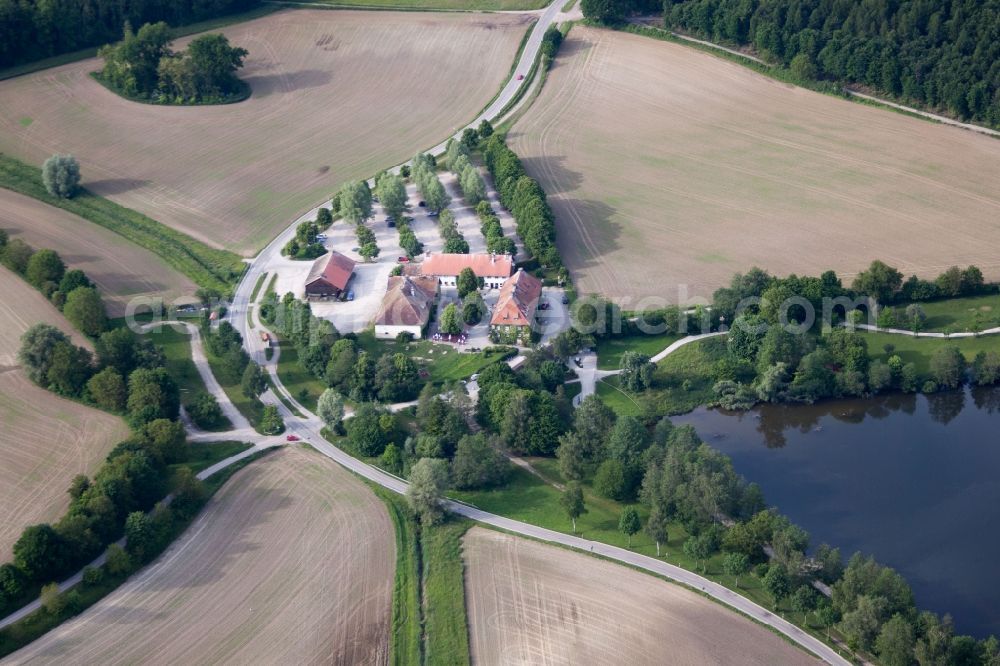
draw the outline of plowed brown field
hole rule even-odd
[[[221,489],[188,530],[166,553],[101,602],[12,656],[11,663],[52,663],[70,658],[77,663],[108,664],[378,664],[387,662],[392,587],[395,560],[393,527],[383,504],[365,485],[340,467],[312,451],[296,448],[278,452],[241,470]]]
[[[688,47],[618,32],[576,26],[571,32],[538,100],[511,133],[511,145],[524,159],[527,170],[543,183],[556,214],[560,249],[582,291],[602,293],[630,306],[643,296],[664,296],[677,303],[682,284],[689,295],[707,297],[735,273],[758,265],[780,275],[791,273],[814,275],[831,268],[848,279],[877,257],[909,273],[933,278],[949,265],[976,263],[990,280],[1000,278],[1000,259],[993,250],[1000,241],[1000,140],[832,97],[775,81],[737,64]]]
[[[57,520],[69,505],[67,490],[73,477],[79,473],[92,474],[113,446],[128,435],[128,429],[122,419],[59,397],[33,384],[15,364],[20,335],[32,325],[42,322],[51,324],[72,335],[72,329],[59,312],[38,292],[5,268],[0,267],[0,282],[4,295],[0,302],[0,448],[0,562],[10,561],[12,547],[25,526]],[[80,336],[73,334],[75,343],[89,346]]]
[[[467,601],[473,663],[497,665],[616,664],[755,665],[813,665],[819,662],[764,628],[691,591],[619,565],[546,544],[480,528],[472,528],[464,538]]]
[[[0,149],[37,165],[54,152],[72,153],[80,160],[84,183],[90,189],[204,241],[242,253],[254,253],[297,216],[331,195],[343,181],[368,176],[438,142],[474,116],[502,86],[530,19],[526,16],[491,14],[288,10],[222,29],[231,41],[251,52],[240,75],[254,90],[250,100],[228,106],[170,107],[132,103],[109,92],[89,76],[102,62],[92,59],[0,82]]]
[[[157,256],[114,233],[68,212],[23,195],[0,188],[0,229],[5,229],[12,238],[21,238],[37,249],[46,248],[56,250],[70,268],[83,270],[99,288],[110,316],[123,316],[128,301],[137,297],[162,298],[166,304],[179,297],[192,297],[197,287],[192,281],[163,263]]]

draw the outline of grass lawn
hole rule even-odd
[[[935,338],[918,338],[903,335],[868,332],[862,332],[868,342],[869,358],[887,360],[890,355],[885,350],[885,345],[890,344],[894,347],[892,354],[898,355],[905,363],[914,362],[918,372],[924,378],[930,371],[930,359],[937,350],[947,346],[957,346],[970,363],[979,351],[993,351],[1000,352],[1000,336],[989,336],[945,339]]]
[[[658,363],[654,378],[654,388],[641,393],[625,393],[619,389],[617,377],[609,377],[597,382],[597,395],[620,415],[645,416],[667,416],[685,413],[713,399],[712,387],[714,383],[713,368],[716,362],[726,354],[725,338],[709,338],[681,347]]]
[[[925,313],[927,317],[923,331],[934,332],[962,332],[975,330],[977,324],[980,331],[1000,326],[1000,294],[990,294],[988,295],[958,298],[922,303],[918,303]]]
[[[471,525],[467,520],[454,520],[429,528],[421,527],[421,552],[423,564],[425,664],[470,664],[470,653],[464,589],[464,565],[462,557],[462,537]]]
[[[236,441],[228,441],[189,445],[187,459],[184,463],[180,463],[170,466],[174,470],[184,467],[189,468],[196,474],[221,461],[251,448],[252,444]]]
[[[289,341],[281,341],[277,370],[279,377],[291,395],[309,410],[315,412],[320,394],[327,388],[326,384],[315,377],[299,363],[297,351]]]
[[[596,347],[598,358],[598,369],[607,370],[614,370],[619,368],[622,354],[626,351],[634,351],[652,357],[683,336],[669,333],[654,335],[642,335],[614,338],[603,338],[598,340]]]
[[[239,379],[234,382],[224,381],[226,375],[223,371],[223,361],[211,353],[206,346],[206,356],[213,374],[219,382],[227,396],[241,414],[249,420],[255,428],[262,417],[264,404],[258,399],[247,398],[242,392]]]
[[[461,552],[461,538],[472,523],[454,518],[443,524],[430,527],[420,526],[414,519],[404,498],[379,486],[368,484],[385,503],[395,528],[397,557],[392,606],[392,625],[390,641],[390,664],[402,666],[421,663],[462,665],[470,662],[464,587],[464,568]]]
[[[182,404],[187,405],[189,400],[198,392],[207,390],[191,358],[190,337],[186,332],[169,325],[165,325],[143,334],[148,338],[163,349],[167,362],[166,366],[170,375],[180,388]],[[224,431],[232,428],[232,424],[223,415],[220,423],[212,431]]]
[[[481,353],[461,352],[449,345],[436,343],[426,340],[420,340],[409,343],[398,343],[394,341],[377,340],[371,331],[365,331],[357,335],[358,348],[369,352],[375,359],[385,354],[401,352],[411,357],[429,373],[428,381],[437,384],[465,379],[481,370],[488,365],[502,359],[505,355],[501,352]]]

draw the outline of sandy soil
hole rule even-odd
[[[252,98],[235,105],[185,108],[144,105],[120,99],[88,76],[102,65],[96,58],[0,82],[0,149],[39,165],[52,152],[72,152],[80,161],[86,187],[212,244],[252,255],[301,213],[329,197],[344,180],[371,176],[378,170],[403,161],[443,139],[475,115],[502,86],[531,17],[489,14],[289,10],[223,29],[232,42],[251,51],[241,75],[253,88]]]
[[[383,504],[363,484],[340,467],[313,452],[298,448],[280,451],[241,470],[220,490],[196,521],[164,555],[88,611],[11,656],[11,663],[51,663],[69,654],[76,663],[122,664],[145,663],[168,664],[386,664],[395,553],[393,528]]]
[[[21,238],[37,249],[47,248],[59,252],[68,268],[84,270],[100,289],[110,316],[122,316],[129,300],[138,297],[162,298],[166,304],[183,297],[191,300],[197,287],[192,281],[163,263],[157,256],[114,233],[68,212],[14,192],[0,188],[0,228],[5,229],[12,238]]]
[[[622,566],[556,547],[481,528],[472,528],[464,538],[467,601],[473,663],[501,665],[528,664],[649,664],[720,665],[818,664],[814,658],[756,624],[688,590]]]
[[[643,296],[664,296],[675,303],[686,295],[707,297],[735,273],[757,264],[777,274],[814,274],[832,268],[847,279],[878,257],[908,273],[933,277],[950,265],[976,263],[990,280],[1000,278],[1000,261],[992,249],[1000,239],[1000,227],[995,222],[1000,211],[1000,141],[798,88],[766,78],[741,66],[691,48],[642,37],[577,26],[572,29],[539,99],[511,134],[511,145],[524,159],[527,170],[544,184],[557,216],[560,249],[583,292],[600,292],[630,306]]]
[[[72,335],[72,327],[42,295],[6,269],[0,266],[0,283],[3,287],[3,297],[0,303],[0,450],[0,562],[10,560],[12,547],[25,526],[58,519],[68,506],[69,498],[66,492],[73,477],[79,473],[92,474],[115,444],[128,436],[128,429],[122,419],[59,397],[31,383],[15,363],[20,337],[27,328],[41,322],[52,324]],[[88,344],[73,333],[75,344]]]

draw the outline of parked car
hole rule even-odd
[[[401,256],[397,257],[397,262],[400,263],[407,263],[410,261],[409,257],[404,256]]]
[[[388,219],[387,222],[387,227],[392,228],[396,227],[396,222],[392,219]]]
[[[563,295],[562,300],[562,304],[564,304],[565,305],[570,303],[569,298],[567,295]]]
[[[418,203],[419,208],[420,207],[426,207],[426,202],[422,200]]]
[[[430,211],[428,214],[429,217],[436,217],[440,215],[439,211]]]
[[[325,241],[327,238],[326,234],[317,234],[316,236],[316,240],[321,241]]]
[[[353,301],[354,299],[354,294],[353,290],[351,291],[349,291],[347,295],[347,300],[349,301]]]
[[[293,442],[300,441],[300,437],[298,435],[292,434],[288,434],[286,437],[286,441],[291,442]]]

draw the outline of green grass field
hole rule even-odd
[[[620,415],[645,416],[667,416],[685,413],[713,399],[712,387],[714,383],[713,370],[715,363],[726,354],[725,338],[710,338],[683,346],[659,362],[654,377],[654,388],[641,393],[626,393],[619,389],[617,377],[609,377],[597,383],[597,395]]]
[[[291,395],[305,407],[311,411],[315,412],[318,399],[322,392],[327,388],[326,384],[315,377],[299,363],[297,351],[293,345],[283,340],[280,344],[280,352],[277,370],[279,378]]]
[[[613,338],[603,338],[598,340],[596,347],[598,358],[598,368],[604,370],[618,370],[622,354],[626,351],[635,351],[651,357],[663,350],[682,336],[669,333],[655,335],[641,335]]]
[[[891,355],[885,351],[885,344],[893,345],[892,354],[898,355],[905,363],[914,362],[919,374],[924,378],[930,371],[930,359],[937,350],[947,346],[957,346],[968,362],[972,361],[979,351],[991,351],[1000,352],[1000,336],[986,336],[966,338],[917,338],[905,335],[865,332],[870,358],[885,360]]]
[[[4,187],[66,210],[116,233],[159,256],[165,263],[188,277],[199,286],[216,289],[224,294],[228,294],[246,267],[239,256],[229,251],[214,249],[184,234],[170,228],[138,212],[121,206],[109,200],[91,193],[84,189],[69,200],[49,195],[42,182],[41,170],[0,152],[0,187]]]
[[[922,331],[935,332],[960,332],[978,330],[984,330],[1000,326],[1000,294],[986,295],[951,299],[922,303],[918,304],[926,314],[927,318]]]
[[[464,589],[464,567],[461,554],[461,538],[471,525],[468,521],[451,519],[443,524],[429,527],[416,524],[405,498],[381,487],[368,484],[383,501],[395,526],[397,557],[392,606],[392,627],[390,641],[390,663],[396,666],[408,666],[412,664],[447,664],[460,666],[470,661]]]
[[[162,348],[167,361],[167,369],[170,375],[180,388],[182,404],[187,405],[189,400],[199,391],[206,391],[205,385],[192,360],[190,342],[190,337],[186,332],[167,325],[143,334],[154,343]],[[223,416],[221,422],[212,430],[217,431],[224,431],[232,428],[232,424]]]
[[[488,365],[502,359],[504,355],[500,352],[484,353],[474,353],[460,352],[450,345],[438,344],[425,339],[403,344],[392,341],[376,340],[372,331],[364,331],[357,336],[357,345],[377,358],[388,353],[402,352],[415,360],[427,370],[431,382],[437,384],[465,379],[481,370]]]

